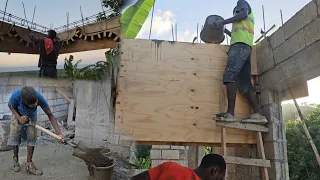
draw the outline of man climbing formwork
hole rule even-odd
[[[251,7],[247,1],[243,0],[238,0],[237,5],[233,11],[234,17],[224,20],[215,22],[212,26],[213,28],[220,27],[232,23],[232,31],[225,29],[225,33],[231,37],[230,48],[228,54],[228,59],[226,68],[223,77],[223,83],[226,85],[228,102],[228,110],[224,113],[216,114],[216,120],[219,121],[233,122],[237,120],[234,114],[235,110],[235,105],[237,88],[239,89],[240,93],[245,95],[249,101],[255,113],[241,121],[244,123],[248,123],[267,124],[268,122],[265,116],[262,115],[261,110],[256,95],[255,90],[251,82],[251,56],[254,37],[254,27],[255,23],[253,11]]]
[[[42,171],[36,168],[32,159],[36,143],[37,135],[37,131],[35,126],[25,126],[28,120],[31,121],[31,124],[36,125],[37,121],[37,107],[40,106],[47,115],[50,122],[54,128],[57,135],[61,137],[63,142],[64,137],[59,126],[52,113],[47,102],[41,94],[32,87],[27,86],[22,88],[17,89],[11,96],[9,100],[8,107],[12,112],[12,116],[8,141],[8,146],[13,146],[13,165],[12,169],[15,173],[20,171],[20,167],[18,155],[22,137],[25,137],[27,141],[27,156],[26,169],[28,173],[35,175],[42,175]]]
[[[56,65],[57,67],[57,61],[59,53],[59,51],[61,47],[60,39],[58,38],[57,33],[53,30],[49,30],[47,36],[43,38],[44,37],[36,37],[31,34],[31,30],[32,29],[28,28],[28,35],[31,40],[35,43],[39,45],[40,51],[40,55],[39,59],[38,66],[40,69],[39,77],[57,78],[57,70]]]
[[[149,170],[141,173],[133,177],[132,176],[132,180],[165,180],[169,179],[182,180],[223,180],[225,177],[226,169],[226,165],[225,161],[223,157],[217,154],[207,154],[202,160],[200,166],[196,169],[187,168],[180,165],[174,162],[167,162],[163,163],[156,167],[152,168]]]

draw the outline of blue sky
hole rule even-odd
[[[207,16],[212,15],[219,15],[226,19],[232,17],[232,9],[236,6],[237,0],[199,0],[195,1],[187,0],[157,0],[155,5],[154,24],[152,31],[151,39],[157,39],[172,40],[172,36],[171,23],[177,23],[178,29],[178,41],[184,41],[191,42],[197,31],[197,23],[199,23],[199,30],[204,23]],[[275,30],[281,25],[280,9],[282,10],[284,22],[285,22],[289,19],[297,12],[308,3],[311,1],[309,0],[269,0],[265,1],[257,0],[248,0],[254,12],[256,23],[255,30],[256,38],[260,38],[260,29],[263,28],[263,23],[262,6],[264,4],[266,24],[266,29],[270,28],[274,24],[278,25]],[[138,37],[144,39],[149,37],[150,20],[151,12]],[[231,24],[226,27],[231,30]]]

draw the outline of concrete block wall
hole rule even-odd
[[[318,60],[320,56],[320,52],[318,50],[320,47],[320,33],[319,29],[320,25],[320,0],[313,0],[299,11],[281,27],[269,37],[261,42],[257,45],[257,58],[259,79],[259,83],[268,89],[281,90],[285,89],[284,85],[288,87],[290,86],[297,85],[298,81],[305,81],[319,76],[320,64]]]
[[[45,98],[50,106],[51,110],[54,114],[57,120],[62,121],[60,120],[66,121],[68,113],[68,102],[54,90],[57,87],[70,98],[74,97],[73,96],[73,92],[72,83],[68,81],[64,80],[55,80],[39,78],[10,77],[0,77],[0,117],[1,119],[5,115],[11,115],[11,112],[8,107],[8,102],[12,94],[17,88],[22,87],[27,85],[33,87],[41,93]],[[39,106],[38,108],[38,120],[40,124],[44,126],[48,124],[48,117]]]
[[[173,162],[175,162],[183,166],[188,167],[188,151],[189,147],[187,146],[180,146],[160,145],[153,145],[151,151],[151,158],[152,162],[151,166],[154,167],[158,166],[158,165],[168,161]]]

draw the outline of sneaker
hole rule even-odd
[[[214,120],[219,121],[230,122],[234,122],[236,121],[236,117],[232,115],[229,113],[219,113],[221,114],[216,114],[216,118],[215,119],[213,118]]]
[[[241,121],[243,123],[247,123],[262,124],[267,124],[268,122],[268,121],[265,116],[262,115],[258,113],[256,113],[252,115],[251,116],[246,118]]]
[[[36,168],[33,162],[29,162],[31,163],[26,163],[26,171],[30,174],[41,176],[43,173],[42,171]]]
[[[14,164],[12,168],[11,167],[12,171],[17,172],[21,171],[20,170],[20,165],[18,159],[18,157],[13,157],[13,160]]]

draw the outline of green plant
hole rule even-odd
[[[70,55],[68,59],[66,57],[65,59],[64,68],[64,72],[60,75],[59,76],[63,78],[68,78],[66,79],[74,80],[79,77],[79,72],[77,68],[79,64],[82,60],[78,60],[74,65],[73,63],[74,59],[73,55]]]
[[[140,169],[150,169],[151,167],[151,158],[149,154],[146,158],[137,158],[136,161],[135,165]]]
[[[206,146],[205,149],[205,155],[213,153],[212,152],[212,147]]]
[[[151,10],[152,7],[154,6],[155,0],[138,0],[135,4],[130,7],[122,14],[121,19],[121,35],[126,38],[129,38],[134,39],[140,31]]]
[[[286,131],[287,145],[288,159],[290,179],[295,180],[302,180],[307,179],[312,180],[316,180],[320,179],[320,174],[319,167],[315,158],[315,156],[310,144],[304,132],[301,122],[297,120],[289,120],[285,126]],[[320,106],[317,106],[312,112],[308,113],[305,119],[307,126],[315,144],[318,150],[320,150]]]

